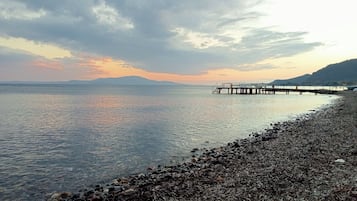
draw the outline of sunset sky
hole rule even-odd
[[[222,82],[263,82],[294,77],[315,71],[329,64],[339,62],[357,57],[357,25],[356,0],[227,0],[223,1],[209,0],[181,0],[177,1],[163,0],[75,0],[50,1],[36,0],[27,1],[11,0],[0,0],[0,81],[49,81],[84,80],[107,77],[118,77],[135,75],[157,80],[166,80],[184,83],[201,84],[214,84]]]

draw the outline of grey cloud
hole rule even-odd
[[[254,29],[244,37],[239,43],[233,44],[229,47],[235,49],[235,51],[229,51],[225,48],[215,48],[214,51],[221,57],[216,57],[214,61],[228,68],[234,68],[242,71],[270,69],[276,67],[269,65],[251,65],[257,62],[271,58],[277,58],[291,56],[304,52],[309,51],[316,47],[323,45],[323,44],[318,42],[310,43],[303,42],[303,37],[308,33],[304,32],[277,32],[264,29]]]
[[[240,18],[236,18],[224,20],[218,24],[217,23],[217,27],[222,27],[227,25],[232,24],[248,19],[249,18],[243,17],[238,17]]]
[[[257,18],[262,17],[262,14],[255,12],[250,12],[246,13],[242,13],[240,17],[236,17],[232,18],[222,19],[217,25],[218,28],[230,25],[234,25],[243,21],[250,20],[259,19]]]
[[[290,56],[303,52],[311,50],[314,48],[322,45],[322,43],[315,42],[313,43],[307,43],[303,41],[303,36],[307,34],[306,32],[276,32],[262,29],[252,30],[251,34],[244,36],[240,44],[237,45],[237,49],[247,56],[253,57],[253,59],[276,58]],[[256,54],[252,56],[251,54]]]
[[[227,1],[205,0],[160,1],[162,0],[142,1],[136,0],[106,1],[106,5],[114,7],[123,17],[130,19],[134,26],[131,30],[112,30],[108,27],[98,23],[92,11],[92,7],[102,2],[93,0],[89,1],[81,0],[45,1],[39,0],[25,1],[18,1],[26,4],[27,8],[34,10],[42,9],[46,11],[46,16],[30,21],[0,19],[0,35],[6,35],[16,37],[21,37],[36,41],[53,43],[76,52],[83,52],[97,55],[110,56],[116,59],[121,59],[147,70],[159,72],[168,72],[184,74],[200,73],[210,68],[215,68],[225,66],[238,66],[247,63],[253,63],[264,59],[288,56],[307,51],[322,44],[318,43],[305,43],[303,39],[305,32],[295,32],[283,33],[270,31],[266,29],[260,29],[250,28],[251,32],[246,35],[239,44],[234,44],[234,39],[229,37],[219,35],[216,30],[223,29],[228,25],[234,25],[247,20],[261,17],[260,13],[256,13],[249,10],[252,5],[258,4],[262,1],[241,1],[231,0]],[[172,39],[175,35],[171,30],[177,27],[183,27],[190,30],[205,33],[229,45],[225,47],[210,48],[199,50],[193,48],[180,49],[171,45]],[[232,51],[233,47],[237,51]]]
[[[260,70],[273,69],[277,68],[276,66],[269,64],[257,64],[251,65],[247,64],[249,65],[237,65],[239,66],[235,67],[241,71],[255,71]]]

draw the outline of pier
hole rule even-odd
[[[320,87],[322,88],[316,87],[310,88],[306,86],[278,86],[270,85],[272,86],[264,85],[259,86],[257,85],[234,85],[231,83],[224,83],[220,86],[218,86],[214,89],[213,93],[218,94],[233,94],[248,95],[269,94],[283,93],[288,94],[292,92],[293,92],[301,94],[305,93],[324,94],[334,94],[341,90],[329,88],[330,87]]]

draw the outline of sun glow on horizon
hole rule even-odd
[[[232,68],[221,68],[208,70],[199,74],[187,75],[170,73],[152,72],[138,68],[122,60],[116,60],[109,57],[91,57],[82,61],[80,65],[83,67],[87,67],[91,69],[88,78],[89,79],[131,76],[139,76],[160,81],[171,81],[180,83],[195,84],[214,84],[224,82],[246,83],[247,82],[268,82],[275,79],[275,75],[284,76],[289,76],[289,69],[285,70],[277,69],[266,69],[246,71],[237,70]]]

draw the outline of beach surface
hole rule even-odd
[[[229,143],[225,146],[209,149],[192,149],[192,158],[177,165],[152,167],[145,173],[114,179],[111,183],[98,185],[75,192],[59,192],[48,195],[48,200],[90,200],[94,201],[109,200],[357,200],[357,92],[342,92],[339,99],[333,105],[300,117],[293,121],[275,123],[268,129],[260,133],[253,133],[252,137]]]

